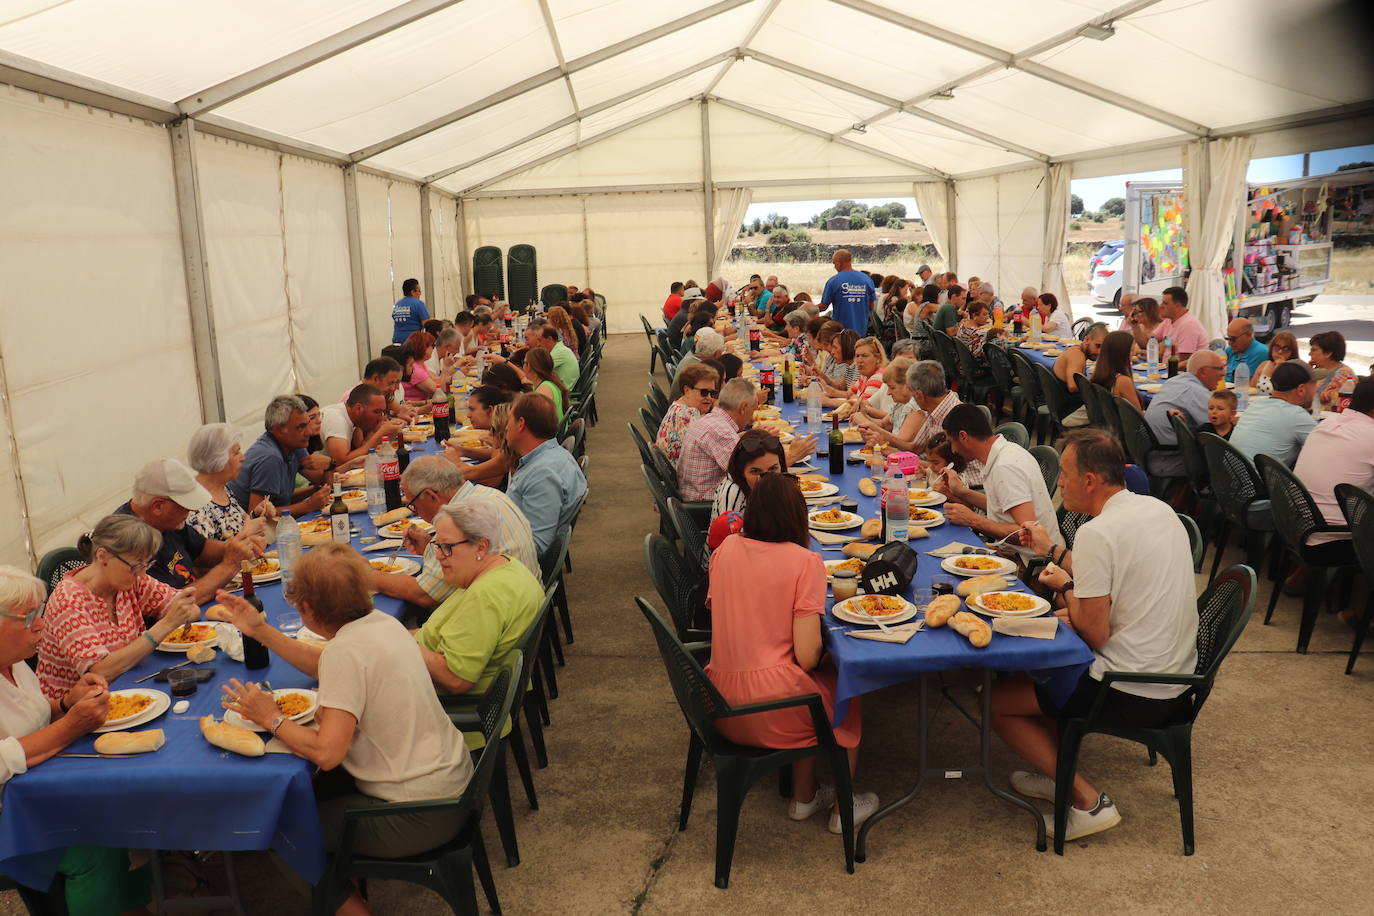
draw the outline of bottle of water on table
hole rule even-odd
[[[816,434],[820,428],[822,408],[822,392],[818,381],[813,379],[807,387],[806,398],[806,422],[808,434]]]
[[[909,491],[903,474],[894,464],[888,483],[888,490],[885,502],[886,541],[904,541],[908,539],[910,525],[909,504]]]
[[[278,558],[283,586],[290,585],[294,572],[294,565],[301,553],[302,547],[299,526],[289,510],[283,510],[278,521],[276,538]]]
[[[1246,362],[1240,361],[1237,366],[1233,378],[1237,400],[1237,412],[1243,412],[1248,405],[1249,391],[1251,376],[1250,368]]]
[[[365,461],[365,483],[369,517],[374,518],[386,512],[385,497],[385,491],[383,486],[380,468],[380,460],[376,449],[371,449]]]

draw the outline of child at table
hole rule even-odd
[[[1208,402],[1208,421],[1200,425],[1197,431],[1213,433],[1228,440],[1238,420],[1238,399],[1234,392],[1227,390],[1213,391]]]

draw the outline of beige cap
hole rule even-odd
[[[202,508],[211,501],[211,493],[197,481],[194,472],[188,467],[176,459],[167,458],[149,462],[136,474],[133,487],[136,492],[170,499],[185,509],[193,511]]]

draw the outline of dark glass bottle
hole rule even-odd
[[[242,637],[245,668],[252,670],[259,670],[267,667],[269,663],[269,652],[263,644],[245,633]],[[263,613],[264,609],[262,601],[255,596],[252,573],[246,570],[242,574],[242,581],[244,597],[258,612]]]
[[[843,474],[844,466],[843,434],[839,428],[839,418],[837,413],[832,413],[832,428],[828,435],[829,457],[829,472],[831,476],[837,477]]]

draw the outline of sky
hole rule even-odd
[[[1096,210],[1110,197],[1125,197],[1125,186],[1128,181],[1182,181],[1182,169],[1173,169],[1071,181],[1071,192],[1082,197],[1086,210]],[[794,222],[803,222],[832,205],[834,200],[807,201],[752,204],[747,212],[745,222],[776,212]],[[1249,181],[1262,182],[1297,177],[1302,175],[1302,155],[1292,155],[1251,160],[1247,176]],[[1374,145],[1334,150],[1311,153],[1309,175],[1335,171],[1338,166],[1352,161],[1374,161]],[[914,198],[855,198],[861,203],[874,206],[896,200],[906,205],[908,218],[919,214]]]

